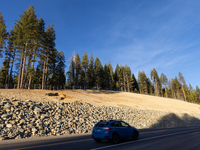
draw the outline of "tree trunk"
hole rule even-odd
[[[10,65],[10,56],[8,59],[8,67],[6,71],[6,75],[5,86],[6,88],[6,84],[8,83],[8,76]],[[7,88],[8,88],[8,87],[7,86]]]
[[[18,77],[18,82],[17,89],[21,88],[20,87],[21,75],[23,61],[23,57],[22,56],[20,63],[20,65]]]
[[[46,64],[44,60],[43,70],[43,74],[42,83],[42,89],[44,89],[44,83],[45,71],[45,66]]]
[[[145,89],[145,93],[148,94],[148,88],[146,84]]]
[[[156,96],[159,96],[159,89],[157,77],[156,79]]]
[[[182,83],[182,88],[184,96],[184,101],[186,101],[185,91],[184,90],[183,85]]]
[[[23,66],[22,70],[21,79],[20,88],[22,88],[23,84],[23,79],[25,67],[26,60],[26,56],[22,59],[24,59],[23,62]],[[25,50],[25,52],[26,52],[26,51]]]
[[[8,79],[8,71],[9,67],[6,71],[6,74],[5,85],[6,86]]]
[[[126,89],[125,78],[125,74],[123,70],[123,74],[124,86],[124,90],[126,93]]]
[[[28,74],[29,76],[28,72],[28,68],[30,68],[30,66],[31,62],[30,64],[31,57],[29,55],[28,61],[27,70],[25,76],[25,87],[29,86],[28,85],[29,80],[28,79]]]
[[[180,91],[181,90],[177,89],[177,98],[180,99],[181,99],[180,96]]]
[[[97,77],[97,85],[96,89],[98,90],[98,89],[99,83],[98,85],[99,81],[99,77]]]
[[[165,88],[166,98],[168,98],[168,93],[165,85]]]
[[[26,41],[25,46],[24,58],[22,72],[21,79],[20,88],[22,88],[23,82],[24,70],[25,70],[26,58],[27,47],[27,43]]]
[[[45,74],[45,78],[44,83],[46,86],[47,82],[47,78],[48,68],[48,55],[47,57],[46,67]]]
[[[28,88],[30,91],[31,80],[31,76],[29,80]]]
[[[176,98],[173,85],[172,86],[172,81],[170,81],[170,85],[172,96],[172,98],[175,98],[176,100]]]
[[[127,89],[128,87],[128,92],[130,92],[130,86],[128,78],[127,79],[127,84],[128,82],[127,87],[128,85]]]
[[[8,75],[8,71],[6,71],[6,77],[5,84],[5,88],[7,88],[6,84],[7,84]]]
[[[161,86],[161,97],[163,97],[162,87],[162,83]]]
[[[31,81],[32,77],[32,73],[29,80],[28,89],[30,89]],[[34,68],[34,61],[32,63],[31,69]],[[35,54],[34,56],[34,60],[35,60]]]
[[[86,90],[86,67],[85,69],[85,75],[84,86],[84,90]]]
[[[11,66],[10,74],[8,82],[8,84],[9,86],[10,82],[12,75],[12,71],[15,57],[15,49],[14,52],[12,63]]]

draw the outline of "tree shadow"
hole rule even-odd
[[[150,128],[167,128],[176,127],[193,126],[200,126],[200,120],[197,118],[193,116],[191,116],[188,114],[186,114],[186,113],[179,116],[174,113],[169,113],[171,114],[168,114],[164,116],[160,119],[157,122],[157,123],[151,125]]]
[[[82,92],[83,91],[88,94],[113,94],[122,92],[124,91],[119,91],[115,90],[117,91],[113,90],[108,90],[100,89],[102,90],[90,89],[85,90],[81,89],[66,89],[71,91],[74,92]]]
[[[107,90],[88,90],[87,93],[100,94],[111,94],[120,93],[121,91]]]

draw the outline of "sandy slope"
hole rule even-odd
[[[126,107],[135,109],[150,110],[155,110],[171,112],[187,113],[192,114],[200,114],[200,105],[190,103],[178,100],[171,99],[167,98],[163,98],[159,97],[140,94],[124,92],[105,91],[87,90],[88,91],[80,90],[61,90],[57,91],[43,90],[27,90],[7,89],[1,89],[0,92],[0,97],[9,98],[14,98],[20,100],[25,100],[29,99],[34,101],[38,101],[45,102],[50,101],[69,102],[77,100],[90,103],[94,105],[100,106],[101,105],[111,106]],[[47,93],[59,93],[66,94],[68,98],[66,98],[61,101],[59,96],[48,96],[44,95]]]

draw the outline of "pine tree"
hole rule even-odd
[[[38,64],[36,68],[36,70],[34,74],[34,79],[33,77],[32,83],[35,85],[43,83],[42,82],[42,77],[43,73],[42,70],[42,66]]]
[[[185,80],[181,72],[179,72],[178,76],[179,74],[179,82],[181,83],[181,87],[183,92],[184,99],[186,102],[186,97],[184,87],[186,85]]]
[[[16,32],[16,37],[14,43],[16,46],[17,44],[18,49],[22,49],[21,53],[21,57],[20,70],[18,80],[18,88],[22,88],[23,81],[24,79],[24,75],[26,63],[26,59],[30,48],[34,45],[33,40],[35,37],[35,30],[37,30],[37,16],[35,15],[35,11],[33,6],[30,6],[26,11],[25,9],[24,14],[20,15],[20,20],[16,22],[14,28],[14,32]]]
[[[69,86],[70,84],[73,88],[74,89],[76,77],[75,79],[75,55],[73,54],[70,59],[69,71],[67,73]]]
[[[56,61],[57,62],[52,62],[50,61],[49,63],[51,67],[50,68],[52,69],[51,74],[51,78],[49,80],[49,84],[52,85],[57,86],[61,87],[60,86],[64,87],[66,81],[65,70],[65,57],[63,52],[61,50],[58,54],[57,52]],[[55,68],[54,66],[55,64]]]
[[[162,73],[161,72],[160,80],[163,85],[164,85],[165,89],[165,93],[167,98],[168,98],[168,94],[167,89],[168,80],[166,76]]]
[[[198,86],[196,86],[196,91],[195,89],[196,95],[196,101],[199,105],[200,101],[200,90]]]
[[[80,54],[76,54],[75,61],[75,73],[76,71],[75,79],[76,77],[75,84],[75,88],[77,88],[80,76],[81,70],[82,69],[81,66],[81,61],[79,55]]]
[[[9,77],[9,73],[10,63],[11,57],[11,53],[10,49],[6,48],[5,51],[5,57],[6,55],[4,62],[3,61],[4,67],[4,69],[7,69],[3,71],[5,72],[6,77],[4,82],[5,86],[7,86]]]
[[[143,93],[148,94],[148,88],[147,77],[144,71],[140,72],[142,71],[139,71],[138,76],[139,87],[140,93]]]
[[[10,69],[10,73],[8,81],[8,85],[10,85],[11,80],[13,80],[13,75],[12,77],[13,70],[13,66],[16,59],[16,56],[17,52],[16,48],[15,48],[13,43],[15,35],[14,37],[14,33],[15,34],[13,30],[10,30],[10,34],[8,40],[8,44],[7,49],[9,52],[9,58],[10,56],[9,60],[11,61]]]
[[[111,90],[114,86],[114,81],[113,72],[113,68],[109,60],[108,62],[109,76],[109,87]]]
[[[120,88],[118,81],[116,83],[116,89],[119,90],[119,86]]]
[[[155,68],[153,68],[153,70],[151,72],[151,81],[152,79],[155,87],[155,92],[157,96],[161,95],[159,93],[159,77]]]
[[[175,77],[172,81],[173,85],[174,83],[175,94],[176,92],[176,97],[177,99],[181,99],[181,93],[180,88],[181,90],[181,85],[176,76]]]
[[[127,87],[126,82],[126,76],[125,67],[120,65],[120,80],[119,78],[122,88],[123,86],[123,90],[126,92]]]
[[[151,78],[147,78],[147,85],[148,93],[151,95],[155,94],[154,93],[154,88],[153,84],[150,79]]]
[[[0,56],[2,59],[3,55],[2,53],[3,51],[4,48],[5,50],[6,40],[8,36],[8,32],[7,34],[6,28],[5,21],[0,11]]]
[[[82,67],[80,75],[79,86],[84,87],[82,86],[86,87],[84,86],[85,80],[85,72],[83,68]]]
[[[55,37],[55,32],[53,24],[51,24],[51,26],[48,25],[44,34],[43,35],[42,47],[41,52],[41,60],[39,61],[43,62],[43,72],[42,85],[42,89],[44,89],[44,85],[48,84],[47,83],[47,77],[48,77],[50,73],[49,71],[49,67],[54,68],[55,71],[55,67],[57,51],[55,48],[55,42],[54,42],[56,38]],[[52,65],[49,64],[51,63]],[[55,66],[52,66],[53,65]]]
[[[29,75],[28,74],[29,79],[27,80],[28,82],[28,88],[30,89],[31,84],[32,80],[33,77],[34,79],[34,75],[35,71],[34,65],[36,61],[36,57],[39,57],[40,51],[41,46],[42,48],[42,43],[44,32],[44,26],[45,24],[43,19],[41,17],[38,21],[36,30],[33,32],[35,32],[34,34],[35,36],[33,40],[34,45],[32,46],[31,50],[31,54],[32,60],[31,58],[30,63],[32,63],[31,65],[28,73]]]
[[[8,72],[7,72],[9,68],[9,62],[8,57],[6,57],[3,62],[3,66],[1,67],[0,74],[0,83],[2,84],[6,84],[6,80],[8,75]]]
[[[88,84],[90,88],[94,87],[95,83],[95,79],[94,64],[94,59],[92,53],[91,53],[90,57],[89,66],[87,72],[88,80]]]
[[[176,99],[175,89],[174,86],[173,81],[170,77],[169,79],[169,83],[170,87],[171,95],[172,98]]]
[[[131,70],[129,66],[125,65],[125,74],[126,78],[127,88],[128,92],[130,92],[130,90],[132,87],[131,88],[133,81],[133,80],[131,76]]]
[[[193,102],[194,104],[195,100],[195,91],[189,82],[189,96],[190,102]]]
[[[138,83],[136,79],[134,74],[132,72],[132,82],[133,80],[132,85],[132,90],[135,92],[139,91]]]
[[[94,66],[94,70],[96,81],[96,88],[99,89],[100,89],[100,85],[102,81],[102,77],[103,67],[101,64],[101,63],[98,57],[96,57]]]
[[[82,66],[84,69],[85,74],[84,77],[85,77],[84,82],[84,89],[85,91],[87,87],[86,86],[86,74],[88,69],[88,65],[89,61],[86,51],[85,50],[82,60]]]
[[[119,89],[121,84],[120,81],[120,68],[118,64],[117,65],[115,69],[114,76],[113,74],[115,85],[116,88]]]
[[[109,69],[106,63],[105,64],[103,70],[103,87],[107,89],[108,89],[109,85]]]
[[[49,54],[48,65],[48,71],[47,69],[48,73],[47,71],[46,76],[50,78],[46,78],[49,80],[46,80],[46,84],[50,84],[49,83],[54,85],[56,86],[59,84],[54,82],[52,84],[51,79],[50,77],[54,75],[56,75],[58,70],[57,71],[57,66],[60,61],[60,58],[62,58],[60,54],[57,50],[58,49],[54,48],[51,50],[50,56]],[[61,52],[63,56],[65,55]]]

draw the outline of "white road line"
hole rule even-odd
[[[144,141],[150,140],[158,138],[170,136],[179,134],[193,132],[191,131],[186,131],[184,132],[180,132],[172,134],[169,134],[158,136],[148,138],[135,141],[132,141],[118,144],[107,146],[96,148],[90,150],[97,150],[113,147],[123,145],[131,143],[134,143]],[[196,131],[200,131],[198,130],[193,130]]]

